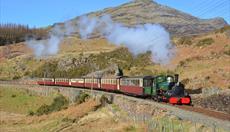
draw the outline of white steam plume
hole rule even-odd
[[[70,25],[73,23],[69,22],[65,22],[67,23],[64,23],[64,27],[62,28],[61,26],[57,25],[55,25],[49,33],[48,35],[48,39],[46,40],[37,40],[33,38],[26,41],[26,44],[33,50],[36,57],[48,56],[57,54],[59,50],[59,46],[65,35],[68,35],[75,31],[77,29],[73,27],[75,26]]]
[[[123,44],[123,45],[127,46],[130,51],[135,55],[146,52],[147,51],[151,51],[152,53],[152,60],[157,63],[163,64],[167,64],[170,60],[174,53],[174,49],[172,44],[170,42],[170,38],[169,34],[163,27],[158,24],[150,24],[138,25],[134,27],[126,27],[119,23],[114,23],[111,18],[110,16],[106,15],[99,18],[89,18],[85,16],[80,19],[79,24],[79,29],[81,37],[85,39],[86,38],[95,31],[99,32],[102,35],[112,43],[119,45]]]
[[[56,25],[52,28],[51,32],[49,32],[48,40],[40,40],[40,41],[33,39],[27,40],[26,43],[30,48],[32,48],[36,57],[55,55],[59,50],[59,46],[65,35],[69,35],[72,33],[79,31],[81,38],[86,39],[90,37],[93,32],[97,32],[99,33],[112,43],[118,45],[124,45],[135,55],[140,53],[144,53],[147,51],[151,51],[152,55],[152,60],[157,63],[166,64],[169,62],[174,53],[174,47],[170,42],[170,38],[169,34],[161,25],[157,24],[150,24],[138,25],[134,27],[127,27],[119,23],[114,23],[111,18],[108,14],[103,16],[98,18],[90,18],[86,16],[81,17],[78,22],[74,24],[72,21],[64,22],[64,26]]]

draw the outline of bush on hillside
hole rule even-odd
[[[14,98],[16,97],[16,94],[12,94],[11,97]]]
[[[77,97],[76,95],[75,102],[76,104],[80,104],[84,102],[90,97],[87,93],[83,92],[81,92]]]
[[[201,40],[195,45],[199,46],[203,46],[210,45],[215,42],[214,41],[212,38],[206,38]]]
[[[101,106],[105,106],[107,104],[111,104],[113,102],[109,101],[109,99],[103,94],[100,99],[100,102]]]
[[[225,45],[223,53],[226,55],[230,56],[230,45]]]
[[[54,99],[51,105],[47,105],[45,104],[38,108],[35,114],[39,116],[44,114],[48,114],[55,111],[59,111],[64,108],[68,105],[68,100],[62,95],[60,95],[55,98]]]
[[[31,110],[29,110],[28,113],[29,116],[32,116],[36,114]]]
[[[52,112],[49,105],[44,104],[38,108],[36,112],[36,115],[41,116],[39,115],[47,114],[51,112]]]
[[[58,111],[65,107],[68,103],[68,100],[62,95],[57,96],[56,99],[55,97],[53,102],[50,106],[51,110],[54,111]]]
[[[192,42],[191,38],[187,37],[183,37],[179,39],[178,44],[183,45],[192,45]]]
[[[229,56],[230,56],[230,49],[226,50],[225,49],[224,54],[225,54]]]

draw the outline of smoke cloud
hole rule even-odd
[[[49,33],[48,35],[48,39],[44,40],[37,40],[33,38],[26,41],[27,46],[31,48],[34,52],[35,56],[39,58],[40,57],[48,56],[57,54],[59,50],[59,46],[65,35],[68,35],[74,32],[74,26],[72,26],[70,22],[66,22],[65,24],[64,22],[64,27],[58,26],[60,25],[55,25]]]
[[[170,42],[170,37],[168,32],[161,25],[157,24],[149,24],[139,25],[132,27],[127,27],[120,23],[115,23],[108,14],[98,18],[90,18],[86,16],[82,16],[78,21],[78,22],[74,24],[70,21],[64,23],[64,26],[60,27],[59,25],[55,25],[52,29],[47,40],[42,40],[40,41],[32,39],[26,41],[27,45],[34,50],[34,54],[38,57],[44,56],[55,55],[59,50],[59,46],[65,35],[68,35],[74,32],[79,32],[82,39],[86,39],[90,37],[95,31],[112,43],[116,45],[124,45],[135,55],[149,51],[152,53],[152,58],[153,62],[163,64],[167,64],[173,56],[175,50],[173,46]]]
[[[170,37],[168,32],[161,25],[157,24],[150,24],[138,25],[134,27],[127,27],[121,24],[122,23],[114,23],[109,15],[106,15],[99,18],[90,18],[85,16],[80,19],[79,24],[79,29],[81,37],[85,39],[89,37],[93,32],[98,32],[108,40],[112,43],[118,45],[123,45],[127,46],[130,51],[135,55],[139,54],[140,53],[144,53],[147,51],[151,51],[152,55],[152,60],[157,63],[163,64],[167,64],[170,60],[174,53],[174,48],[170,41]]]

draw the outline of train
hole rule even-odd
[[[123,76],[119,76],[107,78],[84,77],[82,78],[40,78],[37,82],[37,84],[41,85],[54,86],[62,86],[80,88],[92,89],[97,90],[101,90],[109,92],[117,92],[128,95],[132,96],[145,98],[149,98],[158,102],[164,102],[169,103],[175,105],[190,105],[191,103],[191,98],[187,92],[185,90],[184,86],[181,82],[177,81],[179,80],[179,76],[180,75],[177,74],[173,75],[169,75],[147,76],[137,76],[133,77]]]

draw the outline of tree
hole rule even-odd
[[[30,29],[28,25],[15,24],[9,23],[5,23],[7,24],[0,24],[0,46],[2,46],[8,44],[12,44],[25,41],[29,36],[34,38],[37,39],[41,39],[46,37],[47,36],[47,32],[46,29],[38,29],[34,28]]]

